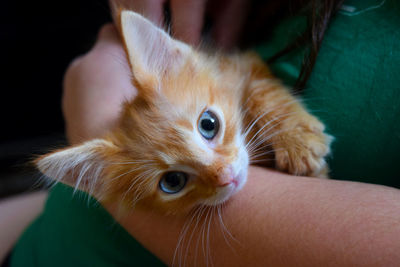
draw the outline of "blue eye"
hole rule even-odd
[[[208,110],[204,112],[203,113],[200,118],[198,124],[198,129],[202,136],[206,139],[210,140],[214,138],[217,134],[219,129],[219,121],[216,115],[210,111]]]
[[[169,194],[173,194],[177,193],[182,190],[185,186],[187,182],[188,178],[187,174],[183,172],[173,171],[174,172],[169,172],[165,173],[159,182],[159,188],[164,192]]]

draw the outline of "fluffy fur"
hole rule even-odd
[[[246,183],[248,165],[252,163],[262,163],[296,175],[323,176],[326,171],[325,157],[329,151],[330,137],[323,133],[324,125],[307,112],[301,104],[270,72],[261,60],[254,54],[208,55],[172,38],[141,16],[129,11],[122,11],[120,18],[120,27],[134,79],[134,84],[140,93],[134,100],[125,104],[118,128],[104,137],[42,156],[36,162],[40,171],[51,178],[88,192],[102,202],[116,202],[126,209],[137,207],[154,209],[167,214],[186,211],[199,204],[214,205],[224,202]],[[159,180],[167,171],[181,171],[190,175],[186,186],[177,194],[168,194],[159,189]],[[213,140],[206,140],[198,130],[199,117],[206,110],[211,110],[219,119],[220,129]]]

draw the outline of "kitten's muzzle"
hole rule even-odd
[[[215,186],[218,187],[224,187],[233,183],[235,179],[234,175],[233,168],[232,166],[228,166],[219,172],[217,179],[215,181]]]

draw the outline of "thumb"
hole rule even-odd
[[[78,56],[72,61],[68,67],[67,72],[67,74],[69,69],[74,68],[79,65],[86,56],[95,52],[99,50],[103,50],[105,48],[109,47],[110,43],[113,47],[117,46],[121,46],[121,42],[119,38],[118,33],[114,25],[110,23],[109,23],[102,26],[99,31],[95,43],[91,49],[87,52],[84,54]]]

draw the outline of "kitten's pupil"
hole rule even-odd
[[[187,173],[175,171],[173,172],[168,172],[164,174],[159,183],[159,186],[162,191],[166,193],[171,194],[177,193],[183,189],[186,184],[188,177]]]
[[[174,173],[170,173],[170,174],[166,176],[165,181],[170,187],[175,187],[179,185],[181,181],[180,174]]]
[[[215,129],[215,120],[211,118],[209,119],[205,119],[201,121],[201,125],[203,129],[207,131],[211,131]]]
[[[207,139],[209,140],[213,138],[217,135],[219,128],[219,121],[216,115],[212,112],[208,110],[204,112],[203,112],[199,120],[199,122],[198,129],[202,136]]]

